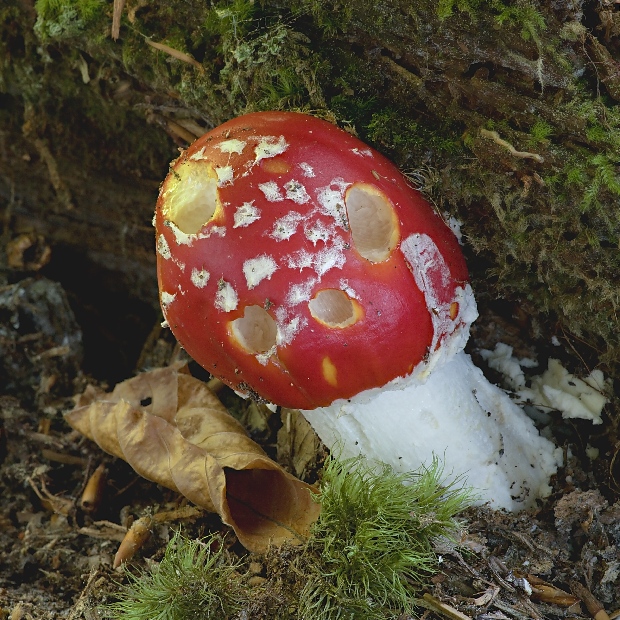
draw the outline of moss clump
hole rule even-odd
[[[148,572],[144,573],[127,572],[129,583],[123,586],[119,594],[119,601],[108,608],[111,617],[121,620],[187,620],[191,618],[210,618],[226,620],[239,610],[246,596],[238,571],[238,564],[231,561],[231,556],[225,551],[224,542],[220,537],[214,535],[202,540],[191,540],[176,532],[168,544],[163,559]]]
[[[38,17],[33,30],[44,40],[60,40],[74,38],[84,33],[88,27],[102,17],[106,8],[106,2],[102,0],[36,0],[35,7]]]
[[[197,617],[224,620],[237,613],[235,617],[270,618],[274,620],[388,620],[404,612],[411,613],[415,604],[415,596],[438,563],[432,544],[440,537],[451,536],[459,528],[454,516],[470,504],[469,492],[453,487],[443,487],[438,461],[417,473],[396,474],[386,465],[373,465],[360,457],[344,461],[329,458],[322,473],[318,498],[321,504],[321,514],[306,545],[271,549],[264,559],[267,566],[266,576],[253,586],[239,572],[239,562],[225,551],[220,538],[213,536],[202,541],[190,540],[177,533],[167,546],[163,560],[150,571],[139,573],[128,572],[129,583],[123,586],[118,594],[118,602],[107,608],[112,617],[125,620],[189,620]]]
[[[498,25],[518,28],[524,40],[540,41],[541,34],[546,28],[545,18],[535,4],[526,0],[506,3],[501,0],[440,0],[437,4],[437,13],[440,18],[445,19],[450,18],[456,11],[467,13],[474,21],[478,15],[491,14]]]
[[[322,509],[308,545],[305,562],[307,581],[300,595],[298,617],[319,620],[335,620],[341,618],[365,620],[381,620],[412,612],[417,589],[437,566],[437,560],[432,543],[437,537],[451,535],[458,529],[454,517],[468,505],[470,498],[466,491],[452,487],[441,487],[441,468],[437,462],[417,473],[397,474],[389,466],[372,464],[361,458],[342,461],[331,458],[322,472],[319,499]]]

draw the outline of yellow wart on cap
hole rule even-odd
[[[332,362],[329,357],[325,356],[322,361],[322,372],[323,376],[327,382],[334,387],[338,386],[337,375],[337,370],[335,366]]]

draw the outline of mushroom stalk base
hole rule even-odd
[[[389,464],[398,472],[412,471],[430,463],[435,456],[442,461],[447,482],[460,478],[468,486],[473,488],[479,503],[489,503],[492,507],[514,511],[533,507],[537,498],[550,494],[549,480],[561,463],[561,450],[539,434],[532,421],[519,406],[512,402],[506,392],[489,382],[466,354],[460,351],[449,361],[433,371],[423,384],[404,381],[400,390],[394,382],[387,388],[367,390],[349,401],[340,400],[327,407],[302,412],[323,442],[345,459],[360,454]]]

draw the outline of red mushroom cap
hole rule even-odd
[[[458,301],[469,276],[456,237],[390,161],[346,132],[325,121],[299,113],[265,112],[245,115],[221,125],[198,139],[173,163],[160,191],[155,217],[160,298],[166,320],[179,342],[200,365],[236,390],[285,406],[312,409],[408,375],[463,322]]]

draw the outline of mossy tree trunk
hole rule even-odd
[[[346,127],[394,159],[441,211],[460,220],[476,289],[481,299],[503,297],[562,334],[572,334],[587,344],[581,352],[591,364],[603,359],[611,373],[618,375],[620,343],[618,324],[620,257],[620,62],[620,6],[616,2],[464,0],[419,1],[401,0],[233,0],[229,1],[177,0],[157,4],[145,0],[5,0],[0,12],[0,198],[4,215],[3,241],[9,242],[22,233],[35,231],[52,250],[48,269],[53,276],[74,259],[96,267],[97,274],[152,308],[157,305],[150,221],[158,185],[175,153],[203,131],[239,113],[260,109],[299,109],[318,114]],[[24,268],[5,252],[8,278],[15,279]],[[121,19],[118,39],[111,38],[113,18]]]

